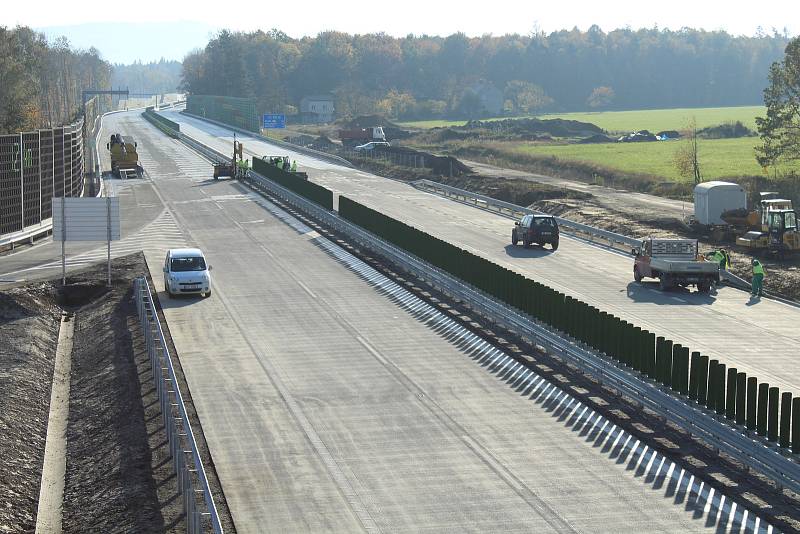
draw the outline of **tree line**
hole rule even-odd
[[[0,133],[10,133],[41,128],[56,127],[70,122],[77,118],[82,104],[82,91],[87,88],[108,86],[111,74],[111,65],[101,59],[97,49],[81,50],[73,49],[64,37],[49,43],[43,34],[26,27],[9,28],[0,25]]]
[[[128,65],[114,64],[111,83],[114,88],[128,88],[131,93],[155,93],[159,94],[176,92],[180,84],[182,68],[181,62],[173,60],[162,60],[145,63],[138,61]]]
[[[519,35],[469,37],[460,33],[445,37],[409,35],[400,39],[383,34],[352,35],[331,31],[295,40],[279,30],[246,33],[221,31],[204,48],[189,53],[183,61],[182,88],[191,93],[256,98],[261,110],[293,113],[304,95],[334,93],[339,116],[379,112],[398,119],[445,117],[469,117],[480,113],[481,100],[469,91],[475,84],[488,82],[502,93],[505,113],[518,114],[547,110],[622,109],[745,105],[760,103],[771,63],[779,59],[789,40],[785,34],[734,36],[722,31],[641,29],[619,29],[606,33],[595,25],[585,32],[577,29]]]

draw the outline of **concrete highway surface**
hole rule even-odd
[[[633,281],[633,259],[575,239],[563,238],[558,251],[516,248],[509,243],[513,221],[503,217],[419,191],[409,185],[288,151],[255,137],[238,135],[250,155],[289,155],[298,162],[298,169],[308,172],[311,180],[404,222],[412,225],[633,323],[721,361],[784,391],[800,394],[800,361],[796,348],[800,342],[800,308],[764,299],[753,301],[745,291],[724,287],[715,294],[705,295],[686,290],[661,293],[655,281],[640,284]],[[181,131],[223,152],[229,152],[233,133],[222,127],[172,111],[163,114],[181,124]]]
[[[151,207],[123,210],[123,236],[144,250],[224,493],[238,532],[408,532],[431,531],[542,532],[680,532],[739,528],[726,520],[754,521],[709,486],[513,361],[276,206],[233,180],[212,181],[210,164],[178,142],[165,136],[134,113],[110,115],[105,129],[135,135],[148,179],[120,186],[126,201]],[[621,286],[614,296],[615,267],[630,261],[568,240],[556,254],[506,249],[500,237],[511,230],[508,221],[370,175],[297,156],[300,164],[316,180],[363,202],[542,278],[546,272],[571,292],[585,293],[653,320],[668,314],[671,326],[698,331],[690,318],[677,323],[678,310],[734,309],[745,296],[724,290],[713,304],[681,295],[682,302],[657,303],[647,288]],[[166,247],[200,246],[213,268],[213,294],[207,298],[166,298],[161,270]],[[43,276],[48,245],[21,253],[13,266],[18,275]],[[171,114],[191,134],[226,151],[230,146],[220,129]],[[247,140],[245,148],[269,154],[286,153]],[[599,263],[584,276],[576,275],[593,260]],[[2,276],[10,264],[0,257]]]

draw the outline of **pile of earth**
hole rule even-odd
[[[617,140],[602,134],[596,134],[594,135],[577,141],[582,144],[608,143],[614,142]]]
[[[700,129],[697,133],[699,137],[710,139],[718,139],[735,138],[756,136],[758,134],[746,126],[740,121],[733,122],[728,122]]]
[[[445,128],[433,128],[430,132],[430,140],[434,142],[461,141],[472,139],[477,139],[481,135],[477,132],[458,130],[448,127]]]
[[[507,137],[517,137],[521,139],[538,139],[544,135],[556,137],[587,137],[597,134],[605,134],[604,130],[594,124],[580,121],[561,119],[547,119],[521,118],[519,119],[507,119],[495,121],[483,121],[473,120],[466,123],[463,128],[469,130],[482,130],[498,134],[502,134]]]
[[[624,136],[618,137],[617,142],[644,142],[661,141],[677,139],[681,137],[680,133],[674,130],[661,131],[655,134],[654,134],[647,130],[638,130]]]

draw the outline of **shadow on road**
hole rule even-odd
[[[516,246],[510,244],[505,247],[506,254],[511,257],[516,258],[534,258],[543,257],[551,255],[554,251],[548,247],[547,249],[537,245],[531,245],[531,247],[527,249],[520,245]]]
[[[697,291],[679,287],[663,293],[659,288],[658,282],[639,282],[631,281],[626,288],[628,298],[635,302],[647,302],[662,305],[706,305],[713,304],[716,299],[712,288],[712,293],[701,293]]]

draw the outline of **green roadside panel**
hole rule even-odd
[[[790,392],[789,392],[785,392],[781,395],[779,444],[781,447],[788,448],[790,444],[791,438],[790,432],[791,428],[792,395]]]
[[[747,377],[745,372],[738,372],[736,379],[736,389],[735,412],[735,420],[737,424],[742,425],[746,422],[746,409]]]
[[[760,383],[758,386],[757,416],[756,432],[761,436],[766,436],[767,432],[769,384],[765,383]]]
[[[748,430],[753,431],[757,430],[757,414],[758,392],[758,385],[756,377],[749,377],[747,380],[746,407],[746,426]]]
[[[772,442],[776,442],[778,439],[779,427],[778,429],[779,397],[779,388],[775,387],[771,387],[768,391],[768,422],[767,439]]]
[[[725,417],[730,420],[735,420],[736,414],[736,409],[737,379],[738,372],[737,368],[732,367],[727,370],[726,390],[725,413]]]

